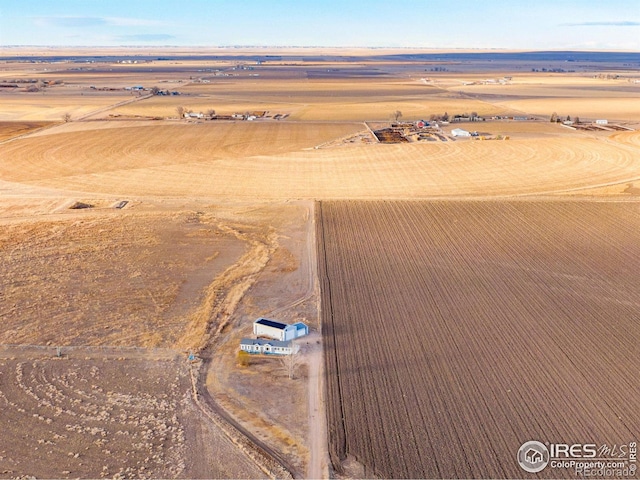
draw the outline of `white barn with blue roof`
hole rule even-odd
[[[308,326],[301,322],[296,323],[292,325],[261,317],[254,322],[253,327],[253,335],[271,338],[281,341],[288,341],[309,334]]]

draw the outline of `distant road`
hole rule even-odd
[[[153,96],[153,94],[148,94],[146,95],[140,96],[127,100],[105,107],[99,109],[84,115],[73,120],[76,121],[82,121],[88,119],[88,118],[98,114],[103,113],[118,107],[137,102],[142,100],[147,99]]]

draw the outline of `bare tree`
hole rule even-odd
[[[294,352],[280,359],[282,365],[289,379],[295,379],[295,373],[298,365],[300,361],[298,354],[297,345],[293,344],[292,347]]]
[[[71,114],[67,112],[62,115],[62,120],[66,123],[71,121]]]
[[[208,118],[212,119],[216,117],[216,111],[213,109],[208,109],[206,113],[208,117]]]
[[[185,109],[183,106],[178,106],[176,107],[176,111],[177,113],[179,118],[183,118],[184,117]]]
[[[396,110],[393,115],[395,122],[398,122],[399,120],[402,116],[402,112],[398,110]]]
[[[550,122],[557,122],[558,120],[558,114],[555,112],[553,112],[550,118]]]

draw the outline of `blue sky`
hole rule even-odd
[[[562,49],[608,49],[640,51],[640,0],[458,0],[444,1],[418,0],[402,2],[395,0],[329,0],[323,1],[285,0],[0,0],[0,45],[105,46],[134,45],[217,46],[240,45],[265,46],[323,46],[455,48]]]

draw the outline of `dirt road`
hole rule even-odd
[[[305,357],[308,363],[308,405],[309,445],[310,455],[307,473],[307,479],[315,479],[328,478],[328,456],[326,422],[324,397],[323,360],[322,344],[319,342],[321,333],[313,333],[309,338],[309,344],[313,346],[306,353]]]

